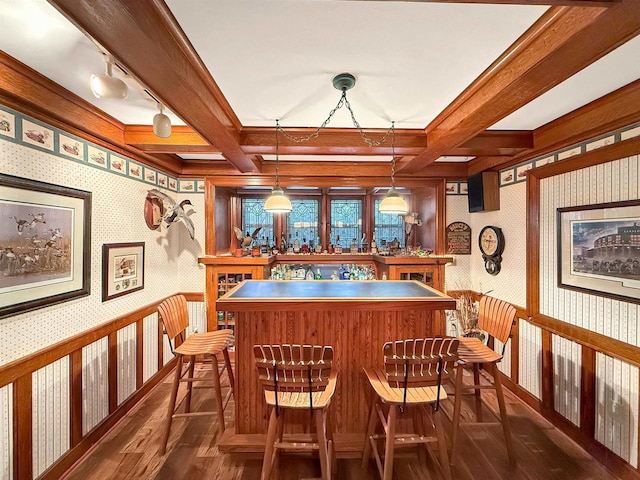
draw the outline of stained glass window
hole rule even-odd
[[[296,239],[296,233],[301,246],[305,239],[308,245],[311,241],[315,246],[319,233],[319,199],[291,199],[292,205],[292,212],[287,214],[287,241]]]
[[[251,235],[256,228],[263,227],[257,236],[259,244],[263,244],[263,237],[268,238],[271,244],[274,236],[274,227],[273,214],[264,211],[264,204],[267,199],[261,198],[242,198],[242,229],[245,234],[249,233]]]
[[[339,235],[341,246],[348,250],[349,246],[354,238],[355,238],[358,245],[362,237],[362,201],[359,199],[331,199],[330,204],[331,234],[331,242],[336,244]]]
[[[394,214],[380,213],[379,208],[382,199],[375,199],[374,204],[374,227],[376,241],[379,246],[382,240],[386,240],[387,244],[397,238],[400,243],[400,247],[404,247],[405,238],[404,231],[404,223],[403,216]]]

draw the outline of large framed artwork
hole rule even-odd
[[[566,288],[640,304],[640,200],[634,200],[557,209],[558,251],[558,285],[562,288]]]
[[[17,314],[88,295],[90,291],[90,271],[91,193],[83,191],[22,178],[0,174],[0,318]]]
[[[144,256],[145,242],[137,242],[135,243],[124,243],[104,244],[102,254],[102,302],[115,298],[140,290],[144,288]]]

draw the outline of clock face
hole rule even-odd
[[[491,227],[485,227],[480,234],[479,243],[482,253],[487,256],[492,256],[497,253],[498,247],[498,235],[495,229]]]

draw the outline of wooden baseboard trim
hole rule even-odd
[[[177,360],[173,359],[152,377],[138,390],[83,438],[75,447],[71,449],[39,477],[42,480],[53,480],[62,478],[85,453],[98,442],[136,405],[159,383],[160,383],[175,366]]]

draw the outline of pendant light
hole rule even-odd
[[[392,122],[391,130],[392,136],[392,149],[391,172],[391,187],[379,205],[379,212],[390,214],[405,214],[409,211],[405,201],[398,193],[394,186],[395,176],[395,129],[394,122]]]
[[[272,190],[271,194],[267,199],[264,205],[264,209],[266,212],[277,213],[287,213],[292,211],[292,205],[290,200],[285,195],[283,190],[279,185],[279,171],[278,140],[279,120],[276,120],[276,176],[275,185]]]

